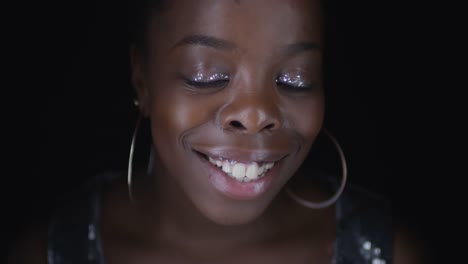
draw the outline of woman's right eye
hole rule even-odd
[[[207,75],[200,73],[199,73],[194,76],[190,78],[186,78],[185,80],[186,84],[192,87],[197,88],[203,89],[204,88],[222,88],[226,86],[229,82],[229,76],[225,74],[221,74],[217,73],[215,74]]]

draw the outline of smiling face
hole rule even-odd
[[[160,162],[155,171],[155,177],[166,177],[175,183],[173,189],[167,190],[182,199],[188,199],[203,216],[217,223],[229,225],[246,223],[258,218],[301,165],[321,128],[324,114],[324,103],[321,74],[321,34],[319,1],[303,0],[272,0],[240,1],[180,0],[173,1],[169,8],[150,21],[146,58],[135,56],[133,66],[133,79],[138,93],[142,111],[150,117],[154,146]]]

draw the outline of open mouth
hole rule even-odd
[[[233,179],[239,182],[247,182],[254,181],[260,179],[265,176],[266,173],[274,167],[277,162],[258,162],[254,161],[246,163],[247,162],[241,162],[220,157],[212,157],[198,151],[195,151],[195,153],[222,171],[228,176]]]

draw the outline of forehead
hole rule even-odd
[[[158,35],[158,42],[170,44],[187,35],[194,34],[206,34],[229,40],[246,44],[250,41],[254,44],[260,44],[264,42],[288,44],[299,41],[309,41],[320,42],[321,34],[320,0],[173,0],[163,13],[158,15],[152,21],[149,34]]]

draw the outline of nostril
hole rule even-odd
[[[231,121],[230,124],[233,128],[244,128],[244,127],[241,123],[241,122],[234,120],[235,121]]]
[[[276,126],[273,124],[273,123],[266,126],[265,127],[266,130],[270,130],[274,128]]]

